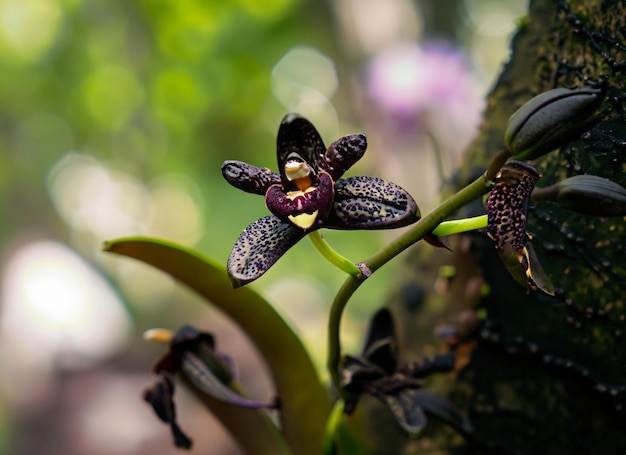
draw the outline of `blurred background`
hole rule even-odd
[[[243,228],[267,212],[261,197],[235,190],[222,179],[219,165],[228,158],[276,169],[275,143],[278,126],[286,112],[299,112],[315,123],[327,145],[341,135],[367,132],[369,151],[348,175],[377,175],[407,188],[425,213],[437,200],[442,181],[451,176],[479,125],[484,97],[507,56],[509,38],[527,5],[515,0],[339,0],[333,1],[289,0],[0,0],[0,307],[0,453],[24,455],[123,454],[175,454],[169,431],[141,400],[141,391],[153,381],[148,369],[165,348],[142,342],[141,333],[152,326],[176,329],[191,320],[198,327],[216,334],[218,347],[237,360],[242,381],[252,396],[264,399],[271,395],[271,385],[251,346],[230,321],[164,275],[138,263],[101,253],[102,241],[122,236],[150,235],[181,243],[225,263],[231,247]],[[268,297],[304,338],[324,377],[326,320],[329,303],[344,278],[314,250],[310,242],[302,241],[252,287]],[[386,301],[400,263],[395,261],[367,282],[348,307],[344,337],[346,349],[357,349],[369,315]],[[183,391],[178,394],[180,423],[196,443],[191,453],[234,454],[238,451],[218,424]],[[400,232],[323,232],[336,250],[356,261],[367,258]]]

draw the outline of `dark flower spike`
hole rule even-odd
[[[432,415],[448,423],[467,438],[472,431],[469,421],[447,400],[421,390],[422,384],[418,377],[428,376],[427,372],[449,371],[454,367],[453,363],[447,362],[448,368],[418,368],[413,365],[400,366],[398,362],[397,343],[393,319],[389,309],[380,309],[371,322],[362,357],[345,356],[342,366],[342,385],[347,392],[353,394],[353,398],[347,400],[344,407],[345,412],[349,414],[355,409],[359,396],[364,393],[372,395],[387,406],[402,429],[412,437],[418,436],[427,424],[427,414]]]
[[[154,372],[159,374],[160,378],[153,386],[144,392],[144,400],[151,404],[155,412],[160,419],[170,425],[176,446],[182,448],[187,448],[191,447],[191,441],[178,427],[173,399],[174,389],[174,384],[172,379],[175,374],[180,374],[200,392],[220,401],[242,407],[253,409],[277,407],[277,403],[267,403],[255,401],[242,396],[233,389],[233,364],[230,358],[216,351],[213,337],[210,333],[201,332],[190,326],[185,326],[177,332],[170,342],[170,349],[153,367]]]
[[[226,161],[222,166],[222,174],[230,184],[244,191],[265,196],[266,205],[273,215],[262,218],[246,228],[239,237],[228,260],[227,269],[235,287],[251,282],[261,276],[290,248],[308,233],[321,228],[338,229],[385,229],[401,227],[413,223],[419,219],[420,213],[414,200],[406,191],[394,184],[375,177],[355,177],[341,179],[342,175],[363,156],[367,146],[366,136],[362,134],[344,136],[333,142],[327,150],[318,132],[310,122],[297,114],[289,114],[282,121],[279,129],[277,143],[277,154],[279,173],[238,161]]]
[[[508,270],[516,281],[533,291],[540,289],[547,294],[554,295],[554,288],[542,268],[530,244],[528,244],[529,236],[526,231],[528,204],[529,197],[539,176],[535,168],[527,163],[513,160],[506,163],[496,175],[495,184],[487,200],[488,225],[487,230],[489,236],[494,242],[497,251]]]

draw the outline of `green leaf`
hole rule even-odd
[[[317,454],[321,453],[325,422],[330,410],[331,403],[307,352],[299,338],[266,300],[249,288],[234,289],[224,268],[188,249],[164,241],[146,238],[135,237],[114,240],[104,243],[104,251],[127,256],[140,260],[160,269],[185,284],[219,308],[232,318],[249,337],[264,358],[272,374],[277,391],[281,400],[281,424],[283,433],[295,454]],[[245,434],[250,429],[237,428]]]

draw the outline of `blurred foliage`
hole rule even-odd
[[[196,318],[220,320],[197,301],[162,276],[102,257],[100,243],[116,236],[151,234],[178,241],[224,263],[241,229],[268,212],[258,198],[226,186],[218,169],[224,159],[236,159],[271,168],[276,167],[275,142],[279,121],[290,108],[275,92],[273,72],[281,58],[297,46],[309,47],[335,63],[339,89],[331,101],[330,125],[320,129],[327,144],[344,134],[360,132],[363,124],[374,130],[385,128],[358,93],[363,60],[379,49],[359,49],[341,28],[337,3],[301,0],[0,0],[0,209],[4,215],[0,230],[0,245],[5,263],[20,246],[34,239],[55,239],[75,250],[107,278],[136,317],[134,341],[119,366],[120,370],[146,372],[157,348],[143,346],[137,333],[155,324],[175,326]],[[479,67],[489,79],[502,58],[490,45],[504,52],[506,40],[495,39],[494,22],[501,29],[522,8],[516,0],[501,3],[486,0],[444,1],[405,2],[422,8],[423,31],[431,36],[445,30],[448,41],[473,43],[476,48],[467,50],[480,62],[490,60],[489,71]],[[256,287],[273,299],[278,294],[291,305],[292,295],[320,307],[316,317],[292,315],[312,325],[319,324],[306,345],[319,350],[312,356],[322,364],[325,309],[344,277],[324,261],[308,242],[300,242]],[[397,264],[390,265],[370,279],[349,310],[362,320],[384,302],[397,275]],[[348,258],[365,258],[396,233],[324,232],[326,239]],[[378,171],[397,148],[411,151],[411,157],[399,155],[400,167],[424,157],[415,152],[414,137],[396,137],[397,143],[374,142],[365,157],[379,155],[364,165]],[[48,426],[55,435],[65,420],[5,411],[0,396],[0,427],[11,428],[15,422],[5,423],[9,414],[26,430]],[[355,346],[363,331],[346,320],[346,347]],[[401,29],[392,37],[418,42],[421,36],[416,30]],[[371,38],[379,30],[360,16],[353,21]],[[24,438],[24,444],[47,443],[49,437]],[[6,436],[15,438],[19,431],[0,432],[0,453]],[[50,409],[65,410],[62,393]],[[34,453],[25,445],[20,453]]]
[[[0,192],[3,213],[11,213],[0,228],[0,236],[5,238],[33,229],[47,235],[75,238],[73,243],[96,262],[92,245],[104,238],[76,241],[76,232],[68,232],[54,213],[42,186],[51,167],[71,151],[95,157],[111,170],[121,170],[140,182],[149,182],[165,174],[182,174],[199,187],[205,232],[197,247],[214,258],[225,259],[241,228],[267,212],[259,201],[225,186],[218,169],[224,159],[237,159],[275,168],[275,136],[280,120],[287,109],[272,96],[272,68],[294,45],[311,45],[335,58],[343,52],[330,31],[332,13],[323,5],[290,0],[271,0],[260,5],[250,0],[216,1],[77,1],[49,2],[41,0],[2,1],[0,12],[7,20],[0,33],[0,98],[0,129]],[[301,259],[291,258],[303,273],[324,264],[307,248]],[[349,255],[362,241],[343,238]],[[363,238],[380,245],[380,237],[366,233]],[[333,270],[321,278],[337,285]],[[327,144],[336,138],[324,137]]]

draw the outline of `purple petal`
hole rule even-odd
[[[192,444],[191,440],[180,428],[177,422],[176,411],[173,398],[175,389],[174,382],[166,375],[162,375],[156,383],[151,387],[144,391],[143,397],[146,402],[150,404],[157,415],[163,422],[169,424],[176,447],[186,449],[191,448]]]
[[[280,175],[266,168],[257,167],[244,162],[232,160],[227,160],[222,165],[221,170],[224,177],[231,185],[246,192],[255,194],[264,195],[269,187],[272,185],[281,183]]]
[[[409,435],[414,437],[419,435],[426,426],[427,422],[427,418],[422,408],[419,404],[416,394],[417,390],[405,388],[396,393],[391,394],[379,393],[375,391],[373,393],[374,396],[387,405],[398,423]]]
[[[251,400],[240,395],[223,383],[217,375],[210,369],[208,365],[195,354],[187,351],[183,356],[181,364],[181,371],[196,388],[203,393],[211,397],[223,402],[251,409],[268,408],[275,408],[277,403],[268,403]]]
[[[346,171],[362,157],[366,150],[367,146],[367,142],[366,135],[362,133],[342,137],[331,144],[320,162],[320,167],[330,175],[334,180],[338,180]]]
[[[403,189],[397,185],[375,177],[360,176],[337,180],[335,184],[335,201],[327,223],[325,227],[332,229],[385,229],[401,227],[414,223],[420,218],[420,212],[413,198]]]
[[[415,405],[421,407],[426,413],[434,416],[447,423],[462,435],[466,436],[473,433],[473,428],[468,418],[457,408],[449,401],[437,395],[421,390],[413,390],[412,394]]]
[[[277,158],[283,184],[284,188],[290,188],[290,183],[285,175],[284,166],[287,161],[290,154],[296,153],[309,164],[316,174],[320,166],[320,162],[323,156],[326,152],[326,148],[321,137],[316,129],[310,121],[296,113],[291,113],[284,117],[279,128],[277,139]]]
[[[497,251],[507,269],[514,279],[531,290],[535,291],[539,289],[550,295],[554,295],[554,289],[532,249],[528,242],[528,235],[526,231],[528,204],[529,197],[538,179],[539,175],[534,167],[527,163],[513,160],[505,164],[496,176],[495,184],[487,200],[488,225],[487,230],[488,234],[494,242]]]
[[[246,228],[239,237],[232,250],[227,265],[227,271],[235,287],[240,287],[260,277],[290,248],[306,235],[305,231],[298,229],[290,223],[271,215],[257,220]]]
[[[490,236],[494,240],[497,249],[509,248],[515,251],[520,251],[525,247],[527,240],[526,224],[527,220],[528,199],[539,177],[537,171],[530,164],[517,161],[510,161],[501,168],[497,175],[494,186],[487,200],[488,225],[487,230]]]

